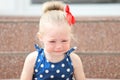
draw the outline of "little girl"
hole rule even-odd
[[[25,61],[23,69],[21,76],[21,80],[75,80],[85,80],[85,77],[81,60],[78,55],[72,52],[77,48],[72,48],[70,49],[71,38],[72,34],[72,27],[75,28],[72,26],[75,22],[74,16],[71,14],[68,4],[66,7],[62,2],[58,1],[50,1],[43,4],[43,14],[40,19],[39,28],[39,32],[38,30],[37,36],[40,41],[43,45],[41,46],[44,48],[41,48],[37,45],[35,45],[36,49],[37,50],[33,52],[28,55]]]

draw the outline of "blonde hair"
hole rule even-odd
[[[57,25],[62,24],[63,24],[63,23],[68,25],[69,26],[70,26],[67,21],[66,18],[66,13],[64,11],[65,4],[63,2],[59,1],[48,1],[49,2],[45,2],[43,5],[43,9],[42,7],[43,14],[41,16],[39,26],[39,33],[43,33],[44,31],[44,29],[45,25],[49,23],[54,25],[55,24],[59,24]]]
[[[40,37],[43,36],[43,35],[45,31],[46,27],[46,25],[48,29],[49,26],[48,26],[50,23],[51,25],[52,23],[53,27],[61,27],[62,28],[62,26],[59,25],[63,24],[67,24],[64,26],[63,27],[64,28],[70,31],[71,35],[70,33],[72,39],[74,40],[74,35],[72,34],[73,32],[71,31],[73,31],[72,27],[68,22],[66,18],[66,12],[64,10],[65,4],[63,2],[59,1],[47,1],[49,2],[45,2],[43,5],[42,10],[43,12],[40,18],[39,26],[39,30],[37,34],[38,34],[38,39],[42,38]],[[43,44],[41,43],[37,43],[41,45],[42,48]],[[56,25],[58,26],[54,26],[55,23],[55,25]]]

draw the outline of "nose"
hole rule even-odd
[[[61,51],[63,47],[62,44],[63,43],[57,43],[56,46],[55,50],[57,51]]]

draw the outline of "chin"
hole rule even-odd
[[[65,52],[53,52],[53,54],[60,55],[65,54]]]

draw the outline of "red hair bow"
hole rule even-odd
[[[66,5],[65,10],[66,14],[67,12],[66,16],[68,23],[71,25],[75,23],[75,18],[74,17],[71,13],[68,5]]]

